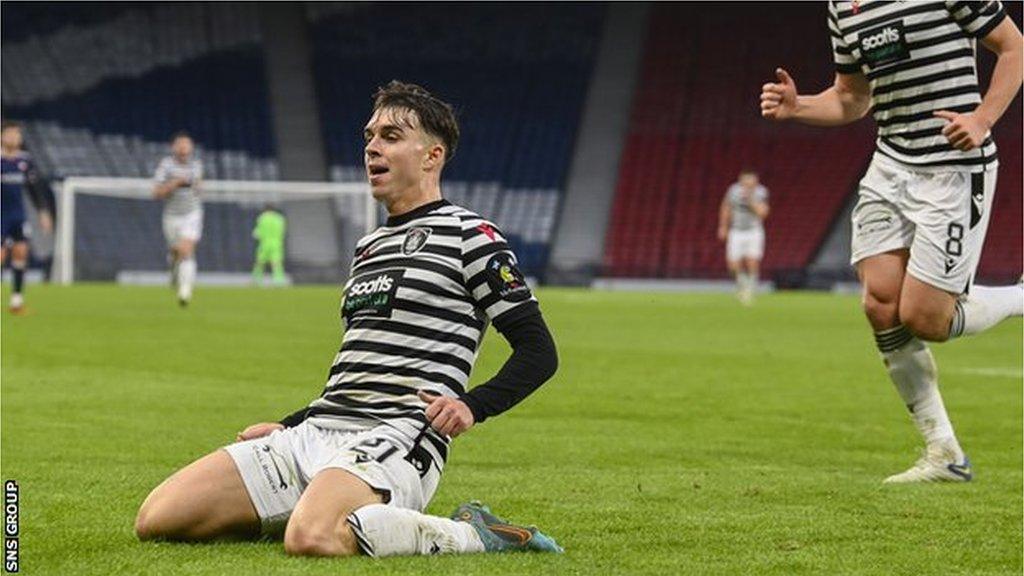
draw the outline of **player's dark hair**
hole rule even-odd
[[[758,176],[758,172],[754,169],[750,167],[746,167],[741,170],[739,174],[740,176],[749,175],[754,176]]]
[[[449,104],[434,96],[424,88],[415,84],[401,82],[397,80],[393,80],[384,86],[379,87],[373,98],[374,103],[373,108],[374,113],[383,108],[393,108],[415,112],[425,132],[441,140],[444,146],[446,163],[453,158],[459,141],[460,132],[453,107]]]
[[[193,140],[192,136],[188,131],[184,130],[179,130],[172,134],[171,141],[172,143],[176,141],[181,138],[187,138]]]
[[[12,120],[3,120],[0,124],[0,132],[5,131],[11,128],[22,128],[22,124],[20,122]]]

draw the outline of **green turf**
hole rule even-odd
[[[278,290],[200,289],[193,308],[179,311],[169,290],[86,285],[70,288],[30,286],[31,316],[2,318],[2,476],[21,482],[22,569],[25,574],[682,574],[1020,574],[1022,570],[1022,324],[1011,320],[989,334],[935,347],[947,405],[975,467],[976,481],[969,485],[882,487],[879,480],[912,464],[919,444],[916,433],[881,366],[855,298],[790,292],[764,297],[747,310],[725,295],[654,294],[543,290],[539,297],[559,345],[562,366],[556,377],[523,405],[458,439],[430,512],[445,514],[461,501],[477,497],[514,520],[536,523],[567,547],[565,556],[528,555],[316,560],[286,557],[280,542],[204,545],[138,543],[131,532],[134,513],[147,492],[178,467],[227,442],[248,423],[281,417],[317,395],[340,338],[337,289],[321,288]],[[494,333],[489,334],[472,380],[479,382],[499,368],[509,349]]]

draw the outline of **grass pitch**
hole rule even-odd
[[[882,478],[909,466],[917,456],[918,436],[880,364],[856,298],[790,292],[763,297],[749,310],[725,295],[657,294],[543,290],[538,295],[559,345],[561,367],[556,377],[518,408],[458,438],[430,512],[445,515],[463,500],[478,497],[512,520],[540,525],[568,549],[564,556],[528,555],[316,560],[286,557],[279,542],[190,545],[136,542],[131,531],[135,512],[148,491],[176,469],[229,441],[248,423],[280,418],[318,395],[340,338],[338,289],[199,289],[193,308],[178,310],[168,289],[83,285],[70,288],[29,286],[30,317],[2,317],[2,476],[20,482],[22,574],[483,574],[1021,574],[1022,559],[1022,324],[1015,319],[984,335],[935,347],[945,398],[962,442],[973,461],[977,480],[969,485],[882,487]],[[491,331],[474,372],[474,384],[494,373],[508,353],[506,344]]]

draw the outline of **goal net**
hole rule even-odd
[[[285,270],[293,282],[337,282],[345,279],[357,240],[378,225],[378,209],[364,183],[288,182],[204,180],[200,191],[204,213],[202,238],[195,249],[200,283],[238,284],[250,282],[256,246],[252,233],[258,214],[269,204],[286,217]],[[162,229],[162,201],[152,198],[153,181],[148,179],[116,178],[67,178],[59,190],[58,225],[54,259],[54,280],[65,285],[76,281],[167,282],[167,248]]]

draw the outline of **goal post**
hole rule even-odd
[[[204,273],[232,274],[241,277],[252,269],[254,240],[250,237],[256,215],[269,203],[285,214],[288,223],[285,266],[302,281],[320,282],[344,279],[357,239],[376,228],[379,221],[379,210],[365,183],[203,180],[199,189],[204,209],[203,236],[196,249],[201,281]],[[138,178],[70,177],[58,186],[58,218],[55,247],[53,276],[55,283],[64,284],[85,280],[112,280],[123,271],[166,272],[166,246],[162,229],[162,201],[153,198],[153,180]]]

